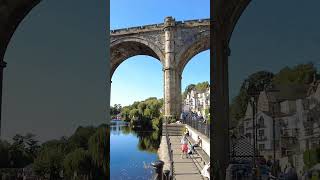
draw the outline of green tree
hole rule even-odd
[[[1,140],[0,141],[0,168],[8,168],[9,162],[9,153],[10,145],[7,141]]]
[[[148,105],[144,102],[140,102],[138,105],[139,114],[143,114],[145,109],[147,106]]]
[[[204,115],[207,120],[208,125],[210,122],[210,117],[211,119],[210,114],[210,107],[205,109],[205,114]]]
[[[151,117],[151,110],[148,108],[147,107],[144,111],[144,114],[143,115],[147,117]]]
[[[138,109],[138,106],[140,102],[138,101],[136,101],[131,105],[132,109]]]
[[[90,137],[89,142],[89,152],[91,155],[92,159],[94,163],[93,167],[94,175],[97,177],[108,177],[109,175],[109,148],[110,138],[109,140],[110,134],[110,128],[100,127],[102,128],[98,128],[96,132]]]
[[[320,162],[320,148],[312,148],[314,149],[309,149],[304,152],[303,157],[304,163],[306,167],[306,168],[310,168],[316,164]]]
[[[79,148],[73,151],[68,154],[67,154],[63,162],[63,166],[67,177],[72,178],[75,171],[77,174],[78,175],[89,175],[91,171],[92,162],[92,158],[89,152],[81,148]]]
[[[248,91],[249,91],[253,90],[258,93],[258,92],[262,91],[267,87],[272,84],[272,80],[274,76],[274,74],[270,72],[266,71],[260,71],[250,75],[247,79],[244,80],[240,89],[239,93],[232,101],[230,108],[230,113],[231,119],[233,119],[238,120],[244,116],[247,106],[248,101],[250,97],[249,98]]]
[[[39,154],[35,160],[33,166],[35,173],[41,177],[46,178],[50,177],[49,178],[53,180],[60,179],[60,173],[63,169],[63,165],[64,155],[63,150],[61,147],[57,146],[46,146],[41,149],[41,150]]]
[[[207,88],[211,87],[210,86],[208,82],[209,81],[204,81],[206,82],[202,82],[195,85],[195,89],[200,92],[203,92],[207,90]]]
[[[73,135],[69,138],[68,142],[72,147],[72,149],[81,148],[86,149],[84,150],[88,149],[88,141],[90,137],[91,136],[96,132],[96,128],[95,128],[91,126],[85,127],[79,126],[81,127],[78,127]]]
[[[25,136],[18,134],[16,134],[13,138],[13,144],[10,146],[9,151],[9,158],[10,164],[9,166],[13,168],[20,168],[24,167],[29,164],[32,163],[34,157],[32,156],[35,155],[30,153],[30,149],[28,149],[27,142],[28,142],[31,144],[30,140],[33,139],[30,137],[29,141],[28,139],[30,135]]]
[[[286,67],[282,69],[277,73],[273,79],[273,82],[276,84],[286,85],[295,84],[308,84],[312,82],[313,78],[313,77],[317,72],[315,67],[313,63],[308,63],[306,64],[300,64],[291,68],[290,67]]]
[[[133,109],[131,110],[130,110],[129,114],[132,121],[133,118],[137,118],[141,115],[140,114],[138,109]]]
[[[122,107],[121,113],[121,117],[126,121],[130,121],[130,108],[128,107],[124,107],[123,109]]]
[[[31,133],[27,133],[24,137],[25,143],[27,147],[26,150],[33,158],[35,158],[38,152],[40,147],[39,145],[39,141],[35,139],[36,136],[35,135]]]

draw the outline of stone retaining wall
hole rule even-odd
[[[188,129],[190,137],[194,140],[196,141],[198,137],[199,136],[202,140],[202,148],[209,156],[210,158],[210,139],[206,136],[199,132],[195,129],[188,125],[186,125],[187,130]]]
[[[166,136],[162,136],[161,138],[161,142],[158,150],[159,161],[160,160],[164,162],[164,165],[163,170],[170,170],[170,161],[168,151],[168,147],[167,143]]]

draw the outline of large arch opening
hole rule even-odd
[[[251,2],[239,20],[231,38],[230,45],[232,51],[229,61],[229,75],[230,118],[232,127],[240,136],[247,137],[258,153],[268,159],[277,161],[287,159],[280,165],[281,169],[287,164],[292,164],[301,178],[303,169],[307,167],[301,155],[308,149],[314,148],[318,143],[318,139],[315,141],[308,138],[299,140],[303,134],[312,132],[319,127],[315,121],[305,124],[311,116],[315,119],[320,117],[308,112],[312,111],[319,103],[316,92],[319,84],[319,59],[318,50],[320,37],[318,33],[320,29],[319,25],[314,23],[319,15],[315,7],[319,6],[319,2],[315,1],[304,3],[297,1],[270,1],[266,2]],[[249,98],[256,95],[255,104],[251,105]],[[252,106],[258,111],[253,115],[257,118],[253,118]],[[276,125],[273,129],[273,115],[276,120]],[[272,132],[276,133],[275,142]],[[297,149],[299,149],[300,153],[294,153]],[[308,31],[304,30],[308,26]],[[272,14],[269,13],[272,8]],[[287,126],[284,124],[292,124]]]
[[[110,157],[110,173],[110,178],[126,177],[138,174],[142,174],[146,177],[152,177],[152,171],[148,168],[138,168],[130,164],[149,164],[157,159],[157,151],[159,147],[161,134],[159,130],[161,124],[161,111],[163,104],[163,77],[162,64],[159,59],[151,56],[157,56],[149,49],[141,51],[145,54],[151,54],[150,56],[144,55],[132,55],[136,53],[127,54],[128,59],[124,59],[117,61],[122,63],[117,65],[111,80],[111,116]],[[133,48],[133,50],[142,50],[139,48]],[[142,158],[144,163],[140,162]],[[121,52],[127,53],[126,50]],[[120,157],[123,160],[119,161]],[[115,65],[110,68],[113,69]],[[118,167],[125,167],[123,169]]]
[[[210,112],[209,114],[210,106],[210,54],[210,50],[199,51],[199,52],[189,59],[182,72],[181,87],[180,85],[181,90],[182,104],[181,108],[182,114],[182,119],[186,121],[185,123],[195,128],[205,136],[208,138],[210,137]],[[191,121],[193,116],[199,120],[197,121]],[[194,122],[199,122],[196,126]],[[209,139],[207,139],[209,145]],[[209,154],[209,150],[207,153]]]
[[[61,162],[70,161],[74,159],[72,154],[76,152],[86,156],[89,154],[89,148],[104,152],[105,149],[95,147],[105,147],[108,143],[104,126],[98,129],[96,126],[105,122],[105,75],[105,31],[106,23],[103,15],[106,7],[106,2],[90,3],[83,1],[70,1],[61,3],[56,1],[43,1],[27,15],[24,11],[22,16],[16,17],[17,13],[10,17],[9,24],[13,21],[15,26],[9,26],[15,30],[12,38],[7,36],[9,42],[4,59],[8,64],[4,74],[3,89],[3,104],[1,144],[1,162],[0,168],[21,169],[27,166],[38,172],[36,178],[43,178],[45,169],[50,168],[43,161],[52,162],[52,158],[59,158],[59,162],[53,164],[58,171],[66,172]],[[99,156],[101,152],[92,152],[100,157],[99,160],[91,156],[92,160],[99,163],[99,177],[106,177],[106,167],[107,158],[101,160],[106,154]],[[53,179],[59,179],[57,173],[52,171],[46,173],[45,177],[49,174]],[[6,172],[13,179],[18,179],[16,171]],[[11,4],[18,1],[1,1],[1,3]],[[90,160],[85,163],[91,166],[97,166]],[[63,174],[72,178],[73,172]],[[5,9],[1,6],[1,16]],[[66,151],[61,151],[60,147],[65,148]],[[28,1],[20,2],[26,5]],[[18,12],[21,7],[15,7]],[[85,172],[86,176],[91,172]],[[1,50],[3,45],[1,40]],[[19,23],[19,27],[15,29]]]

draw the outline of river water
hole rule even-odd
[[[127,123],[120,121],[112,121],[110,128],[111,129],[110,142],[110,180],[125,180],[129,179],[136,180],[147,180],[152,179],[154,172],[150,165],[150,163],[158,159],[157,151],[159,144],[158,132],[152,131],[140,131],[134,130],[129,127]]]

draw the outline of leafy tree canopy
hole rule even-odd
[[[251,74],[248,78],[244,80],[241,86],[240,90],[238,94],[232,101],[230,105],[230,117],[236,124],[238,120],[244,116],[249,98],[249,92],[255,91],[257,92],[265,90],[268,86],[273,85],[299,85],[308,84],[312,82],[314,75],[319,78],[319,74],[315,74],[317,73],[315,66],[311,62],[306,64],[300,64],[291,68],[290,67],[286,67],[280,70],[278,73],[274,74],[270,72],[266,71],[261,71]]]

